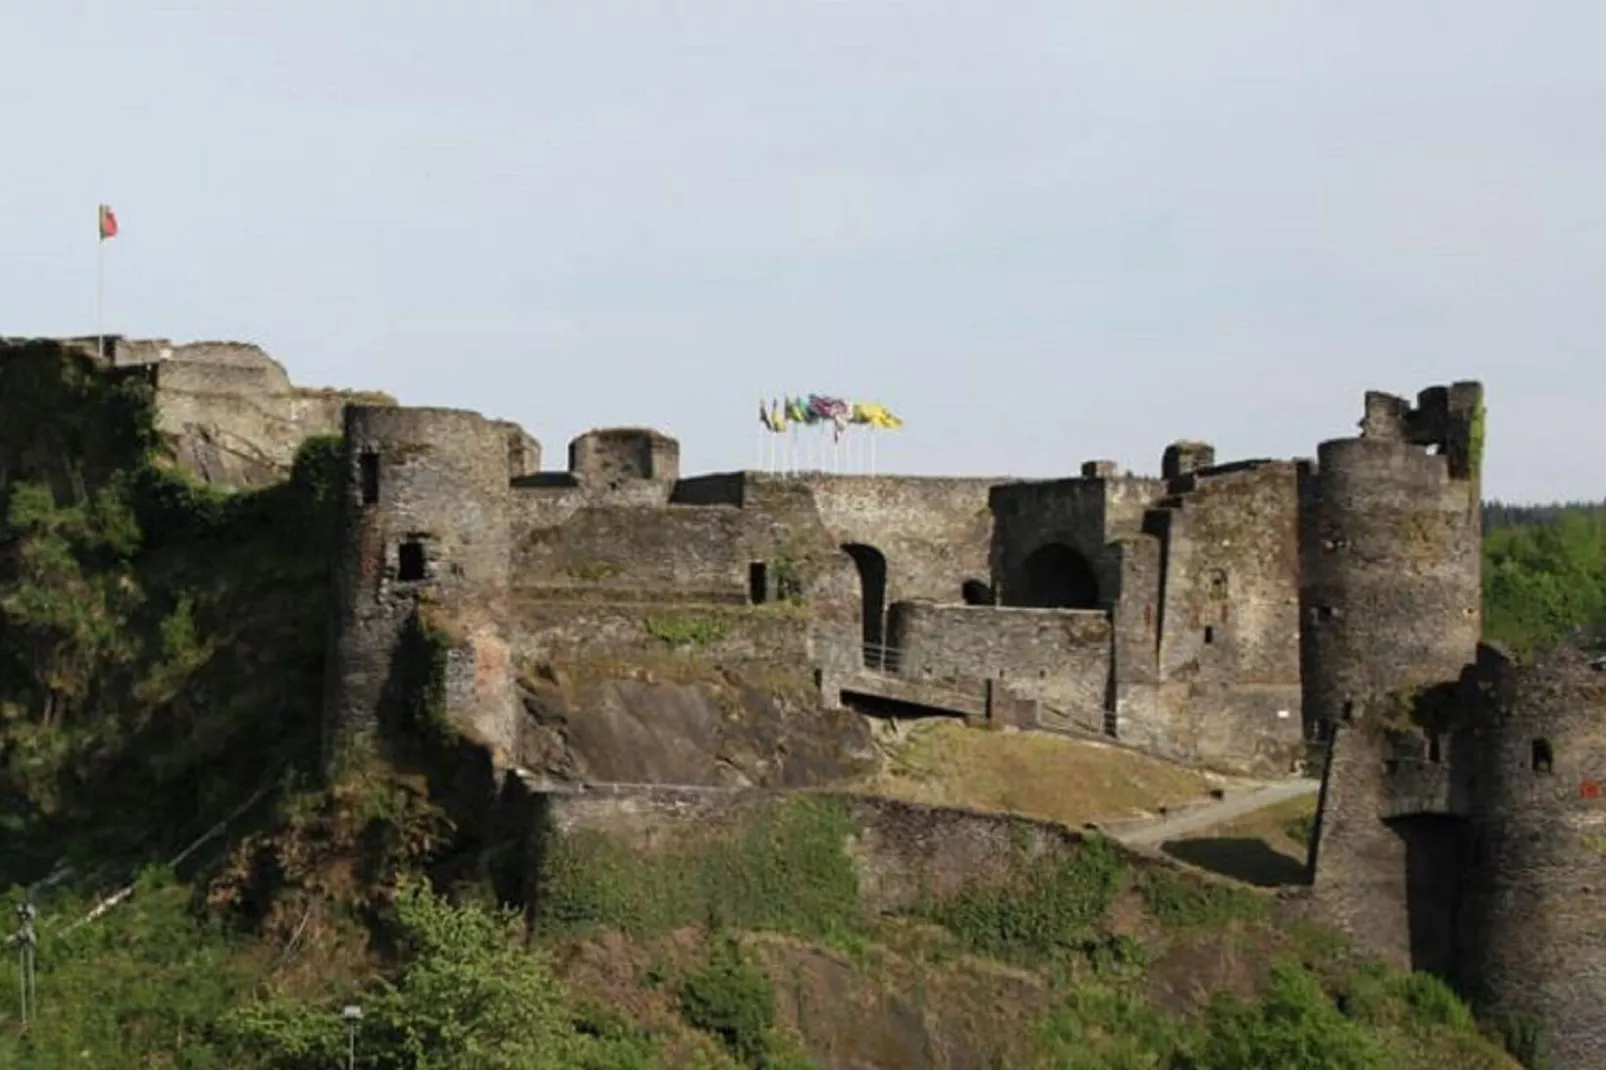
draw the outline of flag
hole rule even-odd
[[[99,236],[102,241],[114,237],[118,234],[118,221],[110,205],[102,204],[99,207]]]

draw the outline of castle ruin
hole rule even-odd
[[[1320,756],[1323,783],[1310,861],[1309,908],[1373,956],[1451,978],[1482,1005],[1545,1023],[1559,1070],[1606,1065],[1606,916],[1597,910],[1606,846],[1606,660],[1569,646],[1524,666],[1480,642],[1482,386],[1467,382],[1424,389],[1415,401],[1369,392],[1359,435],[1321,443],[1316,460],[1218,462],[1208,444],[1181,441],[1166,449],[1158,477],[1134,476],[1100,460],[1061,480],[731,473],[683,477],[676,440],[650,429],[598,429],[571,442],[565,471],[543,471],[540,444],[515,425],[462,411],[397,406],[386,397],[299,391],[250,354],[162,354],[119,342],[115,362],[154,383],[163,426],[182,461],[205,479],[247,485],[283,468],[306,434],[343,431],[345,474],[326,718],[330,754],[383,737],[421,617],[446,634],[445,713],[507,769],[520,765],[528,745],[525,677],[592,655],[626,664],[645,649],[689,645],[723,666],[790,666],[805,676],[818,707],[946,714],[1049,731],[1102,734],[1177,759],[1245,772],[1286,775],[1310,749]]]

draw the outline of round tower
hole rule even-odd
[[[510,465],[507,429],[471,412],[428,408],[348,406],[344,417],[345,475],[339,548],[336,556],[329,684],[325,706],[325,760],[331,771],[344,754],[380,743],[418,696],[411,693],[422,684],[444,684],[447,715],[458,728],[495,748],[509,745],[512,729],[512,673],[504,625],[511,566],[509,517]],[[444,681],[422,681],[418,644],[425,628],[441,633],[449,643]]]
[[[1545,1026],[1555,1067],[1606,1066],[1606,662],[1567,645],[1530,666],[1499,665],[1491,675],[1492,708],[1483,720],[1475,808],[1478,831],[1467,915],[1466,981],[1480,1004],[1532,1017]]]
[[[1368,436],[1324,442],[1319,447],[1312,502],[1314,513],[1307,535],[1316,542],[1306,552],[1307,585],[1302,636],[1307,649],[1303,704],[1308,728],[1320,730],[1349,721],[1369,697],[1455,680],[1474,659],[1481,636],[1481,512],[1476,481],[1451,473],[1448,453],[1433,453],[1407,439]]]
[[[1416,406],[1388,394],[1368,393],[1361,437],[1322,442],[1315,473],[1302,487],[1303,620],[1301,624],[1302,708],[1307,737],[1326,741],[1325,771],[1311,858],[1313,896],[1321,914],[1369,953],[1400,967],[1447,972],[1454,967],[1456,935],[1450,899],[1461,849],[1465,824],[1434,791],[1403,792],[1418,801],[1414,810],[1401,806],[1402,777],[1416,776],[1422,787],[1442,780],[1445,741],[1422,739],[1420,755],[1428,768],[1401,772],[1400,736],[1391,729],[1403,697],[1452,686],[1476,658],[1481,629],[1481,522],[1475,445],[1481,437],[1481,386],[1466,383],[1423,391]]]

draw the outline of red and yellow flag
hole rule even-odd
[[[118,222],[115,214],[109,205],[101,204],[99,208],[99,236],[102,241],[114,237],[118,234]]]

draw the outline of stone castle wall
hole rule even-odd
[[[1013,695],[1038,702],[1037,721],[1040,727],[1104,731],[1110,675],[1111,627],[1108,615],[1101,611],[1018,608],[901,602],[891,608],[888,643],[898,651],[900,672],[919,679],[951,680],[967,686],[994,679]]]

